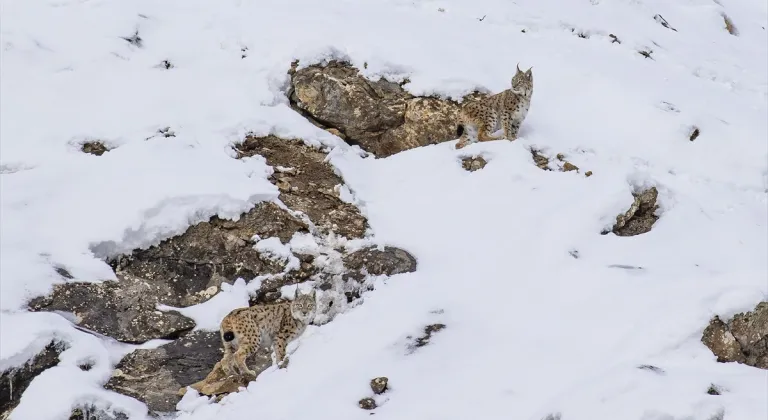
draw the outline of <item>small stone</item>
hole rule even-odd
[[[573,171],[578,171],[579,168],[571,163],[566,161],[563,166],[562,168],[564,172]]]
[[[388,382],[388,377],[378,377],[371,380],[370,385],[372,390],[376,395],[381,394],[387,390]]]
[[[482,169],[486,166],[487,162],[482,156],[476,156],[472,157],[468,157],[462,158],[462,167],[466,170],[472,172]]]
[[[590,177],[593,173],[592,171],[589,171],[585,172],[585,177]]]
[[[698,127],[693,126],[689,135],[689,140],[692,142],[696,140],[699,136],[700,135],[700,131]]]
[[[110,150],[102,142],[98,141],[90,141],[82,144],[81,149],[82,152],[90,154],[97,156],[100,156]]]
[[[359,407],[366,410],[372,410],[376,408],[377,406],[375,400],[372,398],[362,398],[358,403]]]
[[[557,159],[561,161],[564,161],[565,157],[564,154],[560,153],[559,152],[556,156]]]
[[[711,384],[707,391],[707,394],[712,395],[721,395],[721,388],[714,384]]]

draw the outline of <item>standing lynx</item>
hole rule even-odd
[[[231,311],[221,322],[220,331],[224,347],[224,355],[221,363],[221,367],[227,375],[240,374],[254,378],[257,374],[246,366],[246,358],[256,351],[259,346],[265,347],[271,344],[274,350],[276,362],[279,368],[285,367],[289,361],[286,355],[286,347],[289,342],[300,335],[309,323],[314,319],[316,312],[316,295],[314,289],[310,294],[301,295],[297,286],[293,301],[275,304],[254,306],[246,308],[241,308]]]
[[[511,81],[511,88],[482,100],[465,104],[460,111],[457,133],[460,137],[456,145],[457,150],[464,147],[469,143],[469,131],[475,134],[478,141],[482,142],[486,141],[497,140],[501,137],[491,135],[501,127],[504,131],[504,138],[513,141],[517,138],[518,131],[529,110],[533,87],[532,67],[523,73],[518,66],[515,74]]]

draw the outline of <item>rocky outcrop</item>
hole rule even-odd
[[[712,319],[704,332],[701,340],[717,357],[717,362],[736,362],[763,369],[768,369],[768,302],[760,302],[753,311],[736,314],[728,323],[724,322],[717,316]]]
[[[375,275],[392,275],[410,272],[415,272],[417,265],[417,261],[411,254],[402,249],[394,247],[386,246],[381,250],[376,247],[367,247],[346,255],[343,259],[344,265],[349,271],[346,276],[356,279],[362,279],[366,274]]]
[[[194,305],[209,299],[223,282],[233,283],[239,277],[249,280],[259,275],[283,272],[284,263],[264,258],[254,247],[256,236],[263,238],[277,237],[286,244],[296,232],[309,232],[308,226],[286,210],[271,202],[262,202],[235,221],[213,217],[208,221],[193,226],[181,235],[166,240],[146,250],[135,250],[132,254],[114,259],[110,262],[118,275],[129,275],[144,279],[151,284],[166,283],[172,289],[171,295],[160,297],[160,303],[178,307]]]
[[[123,342],[132,343],[142,343],[149,340],[160,338],[173,339],[194,328],[195,322],[175,311],[159,311],[155,308],[158,302],[167,296],[174,296],[172,287],[166,282],[151,282],[131,276],[122,276],[118,281],[109,281],[97,284],[77,282],[61,284],[54,287],[53,293],[47,296],[35,299],[30,304],[30,309],[37,311],[62,311],[72,314],[72,320],[76,325]]]
[[[175,340],[158,348],[134,350],[120,361],[105,387],[145,402],[154,413],[172,412],[189,385],[202,394],[221,396],[248,385],[239,378],[227,377],[220,368],[222,348],[218,332],[192,331],[194,322],[175,311],[159,311],[156,306],[186,307],[204,302],[218,293],[223,282],[233,283],[239,276],[247,281],[260,276],[260,288],[251,295],[250,304],[264,304],[280,300],[282,286],[315,280],[317,288],[323,291],[318,304],[323,313],[314,321],[320,325],[351,306],[361,303],[360,294],[372,286],[364,281],[367,275],[390,275],[416,270],[416,259],[406,251],[395,247],[369,247],[347,254],[330,235],[356,239],[364,237],[368,228],[367,220],[356,206],[342,200],[343,181],[326,161],[326,153],[299,140],[287,140],[272,136],[261,137],[249,136],[235,147],[239,159],[261,154],[275,170],[270,179],[280,190],[279,202],[262,202],[235,220],[226,220],[215,217],[191,227],[185,232],[146,249],[140,249],[108,260],[119,280],[99,283],[81,283],[64,269],[56,271],[69,281],[55,287],[51,295],[34,299],[29,305],[32,310],[61,311],[70,314],[73,322],[83,329],[130,343],[139,343],[158,338]],[[274,259],[256,249],[259,239],[276,238],[285,245],[298,233],[312,235],[317,246],[302,253],[294,253],[287,259]],[[270,352],[263,350],[248,359],[249,366],[258,373],[272,364]],[[79,406],[72,418],[86,418],[96,412]]]
[[[456,139],[456,121],[460,105],[456,102],[430,97],[416,97],[405,91],[401,84],[381,79],[376,81],[368,80],[349,64],[333,61],[324,66],[314,65],[297,70],[291,69],[291,87],[288,94],[292,107],[319,126],[332,130],[349,143],[357,145],[378,157],[385,157],[412,148]],[[473,100],[483,95],[474,94],[464,99]]]
[[[30,384],[34,378],[48,368],[55,366],[59,363],[59,356],[66,348],[65,344],[53,341],[49,344],[38,354],[28,361],[22,366],[8,369],[0,373],[0,419],[6,419],[14,408],[18,405],[20,397]]]
[[[638,193],[633,193],[634,199],[632,204],[626,212],[617,216],[615,224],[611,231],[618,236],[633,236],[649,232],[654,224],[659,218],[655,213],[658,207],[657,203],[658,192],[655,186]],[[607,231],[602,234],[610,233]]]
[[[192,385],[204,379],[223,355],[219,333],[196,331],[170,343],[154,349],[139,349],[126,356],[116,367],[112,377],[106,384],[106,388],[135,398],[147,404],[150,411],[161,413],[175,411],[175,407],[181,397],[180,388]],[[249,358],[248,365],[258,373],[272,364],[269,353],[260,352]],[[227,391],[237,390],[236,387]]]
[[[326,154],[305,144],[300,140],[290,140],[278,138],[273,136],[261,137],[248,136],[236,149],[240,158],[247,156],[260,155],[264,157],[269,165],[276,169],[270,180],[280,189],[279,198],[290,208],[308,215],[317,228],[324,233],[333,232],[351,239],[363,237],[368,227],[367,221],[356,206],[342,201],[340,197],[340,187],[344,184],[342,179],[336,174],[333,167],[325,161]]]

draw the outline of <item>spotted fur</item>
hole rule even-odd
[[[300,294],[297,286],[293,301],[289,302],[267,305],[259,305],[247,308],[241,308],[231,311],[221,322],[220,331],[224,349],[224,356],[222,360],[221,367],[227,375],[245,375],[255,379],[256,373],[246,366],[246,359],[260,347],[272,346],[275,354],[275,361],[280,369],[287,365],[286,347],[289,342],[299,336],[314,318],[316,313],[316,294],[314,290],[310,293],[304,295]]]
[[[501,127],[504,131],[503,138],[514,141],[517,137],[520,126],[527,115],[530,105],[533,87],[532,67],[523,73],[518,66],[516,72],[511,81],[512,88],[479,101],[465,103],[460,112],[457,133],[460,138],[456,145],[457,150],[464,147],[470,142],[470,134],[474,134],[477,141],[481,142],[501,139],[502,137],[491,135]]]

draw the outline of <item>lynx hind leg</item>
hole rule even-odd
[[[255,371],[254,371],[247,367],[246,361],[247,357],[251,355],[256,348],[249,343],[243,343],[234,354],[233,357],[235,362],[234,365],[240,375],[246,377],[250,379],[255,379],[257,375]]]
[[[460,149],[470,144],[473,138],[476,140],[477,138],[477,126],[472,123],[463,123],[463,131],[459,140],[456,144],[456,148]]]
[[[501,136],[493,136],[488,132],[492,130],[495,125],[485,124],[479,128],[478,133],[478,141],[481,142],[492,141],[501,139]]]

